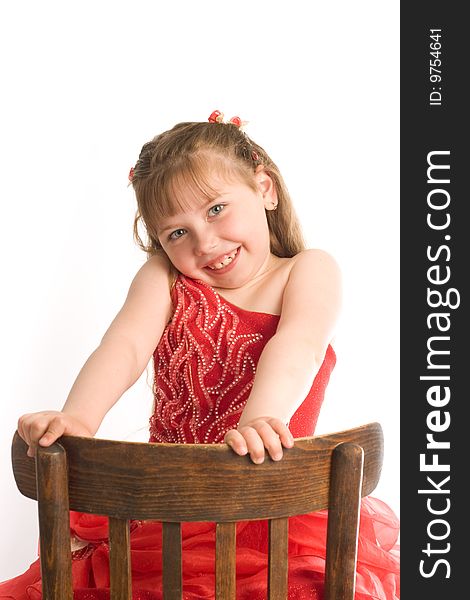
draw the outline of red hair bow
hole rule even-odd
[[[220,110],[214,110],[211,114],[207,120],[211,123],[224,123],[224,115]],[[240,128],[242,128],[247,122],[241,120],[240,116],[235,116],[230,118],[228,122]]]

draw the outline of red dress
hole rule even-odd
[[[209,286],[180,275],[173,289],[174,313],[154,353],[155,373],[155,406],[150,422],[150,442],[220,443],[229,429],[236,427],[252,385],[258,360],[266,343],[276,332],[279,316],[243,310],[224,299]],[[357,567],[356,600],[397,600],[399,596],[399,561],[396,543],[399,529],[398,519],[388,506],[374,497],[362,500]],[[326,510],[289,519],[289,600],[322,600],[326,532]],[[71,529],[74,540],[73,569],[75,600],[100,600],[109,598],[107,518],[71,512]],[[182,529],[184,600],[200,600],[213,598],[215,537],[213,523],[184,523]],[[266,553],[267,526],[265,522],[243,522],[237,527],[237,600],[264,600],[266,595],[267,558]],[[161,585],[161,524],[151,522],[132,522],[131,527],[131,542],[134,600],[161,600],[161,593],[157,592]],[[288,424],[295,438],[313,434],[328,381],[336,359],[330,345],[307,397]],[[0,584],[0,599],[41,600],[39,561],[35,561],[24,574]]]

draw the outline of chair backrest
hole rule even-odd
[[[293,448],[285,450],[283,459],[277,463],[267,459],[262,465],[254,465],[248,457],[238,457],[226,444],[151,444],[64,436],[49,448],[39,448],[35,459],[28,457],[26,445],[16,432],[12,444],[12,462],[15,479],[20,493],[38,501],[41,567],[44,599],[72,600],[69,510],[109,516],[111,598],[131,600],[129,519],[162,521],[163,595],[164,600],[179,600],[182,596],[181,521],[216,521],[216,598],[226,600],[235,599],[235,570],[236,522],[240,520],[269,519],[268,599],[287,597],[287,557],[288,517],[328,508],[328,519],[325,587],[325,600],[353,600],[354,591],[360,497],[371,493],[378,483],[383,459],[383,434],[379,423],[370,423],[356,428],[331,434],[297,439]]]

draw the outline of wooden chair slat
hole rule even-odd
[[[268,567],[268,600],[285,600],[287,597],[288,571],[288,518],[280,518],[269,520],[269,544]]]
[[[129,521],[110,517],[109,520],[109,528],[110,576],[110,586],[112,596],[124,600],[132,600],[131,573],[130,542],[130,532]]]
[[[181,600],[182,596],[182,559],[181,536],[181,523],[175,522],[162,523],[162,559],[163,581],[163,600]]]
[[[332,471],[328,512],[327,545],[325,581],[325,600],[354,600],[359,517],[361,493],[363,458],[363,451],[360,446],[350,443],[342,443],[334,449],[332,460]]]
[[[294,447],[285,451],[283,460],[274,462],[267,458],[262,465],[256,465],[256,477],[253,477],[253,464],[248,456],[239,457],[225,444],[149,444],[64,436],[58,441],[66,450],[69,462],[69,493],[71,510],[105,514],[119,518],[170,521],[206,521],[215,522],[285,517],[291,514],[303,514],[324,508],[328,501],[331,451],[339,442],[352,440],[364,449],[366,456],[364,467],[363,495],[371,493],[377,483],[382,459],[382,431],[377,423],[339,433],[296,440]],[[34,462],[20,461],[17,481],[23,494],[35,498],[37,489],[34,474]],[[295,485],[286,486],[285,481],[295,481]],[[25,447],[23,440],[17,440],[17,445]],[[156,468],[158,464],[158,478],[154,475]]]
[[[73,600],[72,580],[70,527],[66,456],[64,449],[56,445],[51,448],[38,448],[36,454],[37,486],[38,511],[40,542],[40,556],[43,597],[52,600]]]
[[[235,600],[236,594],[236,554],[236,522],[229,522],[227,523],[216,523],[216,562],[215,569],[216,589],[215,600]]]

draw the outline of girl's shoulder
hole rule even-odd
[[[296,306],[300,299],[313,307],[317,302],[322,303],[340,304],[342,292],[342,280],[340,268],[336,260],[329,252],[319,249],[309,249],[301,252],[291,259],[289,272],[284,290],[284,304],[294,299]]]
[[[158,297],[159,304],[168,307],[171,305],[171,288],[176,278],[173,267],[171,263],[163,252],[158,252],[147,259],[137,272],[131,284],[129,292],[130,296],[134,296],[140,298],[147,296],[152,303],[152,298]]]
[[[328,276],[340,277],[340,268],[335,258],[328,252],[324,250],[316,248],[304,250],[291,258],[286,266],[289,272],[289,280],[292,276],[301,277]]]
[[[147,259],[138,271],[134,280],[142,280],[149,281],[156,280],[160,283],[167,280],[169,284],[168,289],[170,289],[173,280],[175,276],[174,269],[171,263],[164,252],[162,250],[161,252],[157,252]]]
[[[337,264],[335,258],[328,251],[318,248],[309,248],[302,251],[295,255],[291,258],[292,264],[299,262],[303,263],[328,262],[333,264]]]

